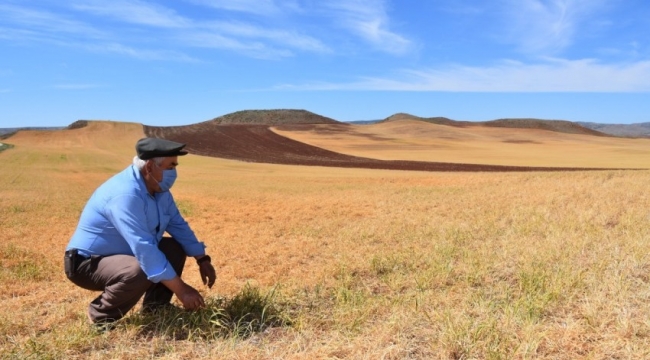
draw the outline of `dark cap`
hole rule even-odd
[[[139,158],[143,160],[151,159],[157,157],[161,157],[182,156],[187,154],[187,151],[181,150],[187,145],[173,141],[157,138],[141,138],[136,144],[136,151]]]

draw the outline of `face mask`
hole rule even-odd
[[[173,185],[177,177],[177,172],[175,168],[173,169],[163,170],[163,174],[162,179],[158,184],[161,190],[161,192],[165,192],[170,190],[170,189]]]

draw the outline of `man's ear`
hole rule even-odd
[[[145,169],[145,173],[147,174],[151,174],[153,169],[153,161],[151,160],[147,160],[144,167]]]

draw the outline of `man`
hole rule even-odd
[[[194,310],[204,306],[204,300],[197,290],[185,283],[181,277],[186,258],[192,255],[199,265],[201,279],[210,289],[217,278],[209,256],[205,255],[205,245],[199,241],[180,213],[169,190],[175,181],[178,156],[186,155],[185,144],[154,138],[142,138],[137,143],[133,164],[104,183],[92,194],[81,215],[77,228],[66,249],[64,260],[66,275],[75,284],[88,290],[103,291],[89,304],[88,317],[93,324],[111,323],[121,318],[134,307],[143,295],[143,311],[154,311],[169,306],[174,293],[186,309]],[[172,237],[163,237],[165,231]]]

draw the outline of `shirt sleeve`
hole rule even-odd
[[[169,194],[167,206],[167,211],[170,216],[169,222],[165,230],[182,246],[188,256],[195,256],[204,255],[206,247],[203,242],[200,242],[186,220],[181,215],[171,194]]]
[[[120,195],[110,200],[104,208],[106,216],[120,234],[126,241],[147,277],[152,282],[157,283],[163,280],[170,280],[176,277],[176,273],[164,254],[159,249],[155,236],[148,231],[145,224],[147,223],[144,200],[134,195]]]

